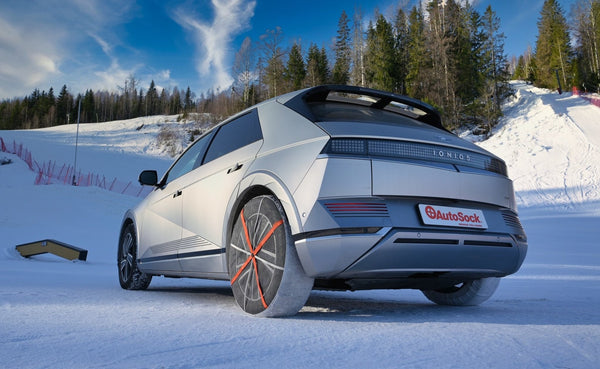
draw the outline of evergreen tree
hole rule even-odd
[[[571,60],[572,56],[570,44],[570,38],[568,30],[568,26],[561,7],[556,0],[545,0],[541,12],[541,16],[538,22],[538,36],[536,44],[535,59],[537,70],[535,82],[537,86],[542,87],[555,89],[559,87],[556,75],[557,70],[561,77],[562,87],[565,88],[569,82],[572,73]]]
[[[73,97],[71,95],[68,91],[66,85],[63,85],[60,92],[56,103],[57,109],[57,118],[56,122],[58,125],[62,125],[70,123],[71,118],[69,115],[71,109]]]
[[[329,77],[329,70],[326,50],[323,47],[320,51],[316,44],[311,44],[309,48],[307,59],[306,81],[305,85],[309,87],[320,85],[328,83]]]
[[[173,115],[174,114],[178,114],[180,113],[182,109],[181,96],[179,90],[177,86],[175,86],[171,95],[169,103],[169,114]]]
[[[159,98],[155,84],[156,83],[152,80],[145,98],[144,114],[147,116],[151,116],[157,114],[158,108],[158,104]]]
[[[192,111],[194,107],[193,95],[189,86],[188,86],[186,90],[185,96],[184,99],[184,113],[188,113]]]
[[[403,94],[407,94],[406,82],[408,73],[409,51],[409,39],[408,22],[407,17],[403,9],[399,8],[396,14],[396,18],[394,23],[395,41],[395,45],[397,61],[396,62],[397,67],[396,74],[397,81],[396,92]]]
[[[80,120],[82,123],[93,122],[97,121],[96,116],[95,103],[93,90],[90,89],[86,91],[81,104],[81,118]]]
[[[480,93],[485,78],[482,74],[483,63],[482,58],[484,39],[484,32],[482,32],[482,21],[481,17],[469,4],[462,6],[453,0],[449,0],[446,4],[445,15],[447,19],[446,24],[447,29],[446,32],[450,37],[451,45],[448,51],[455,75],[455,85],[456,93],[462,105],[469,104],[476,100]]]
[[[325,84],[330,83],[331,77],[331,72],[329,66],[329,62],[327,54],[327,50],[323,46],[320,50],[318,61],[319,61],[318,66],[318,75],[320,80],[318,84]]]
[[[526,78],[526,74],[524,56],[520,55],[516,64],[511,78],[517,80],[525,80]]]
[[[482,19],[484,31],[485,40],[482,46],[483,50],[484,66],[483,70],[485,79],[492,82],[493,93],[492,95],[495,105],[496,114],[501,114],[501,105],[512,92],[508,83],[510,76],[508,72],[508,62],[504,50],[504,35],[500,30],[500,20],[490,6],[488,6]]]
[[[427,52],[425,48],[425,35],[424,37],[425,23],[421,9],[414,6],[409,14],[408,21],[408,56],[407,67],[406,86],[407,94],[416,98],[422,99],[426,96],[425,81],[426,76],[424,72],[427,67]]]
[[[350,77],[350,64],[351,60],[350,37],[349,19],[345,11],[343,11],[338,22],[338,27],[335,45],[335,62],[332,75],[332,82],[335,84],[348,84]]]
[[[285,70],[285,75],[286,79],[290,86],[290,90],[298,90],[302,88],[306,75],[306,70],[304,62],[302,55],[301,46],[297,43],[295,43],[290,50],[286,69]]]
[[[157,114],[168,114],[169,112],[169,98],[168,93],[166,88],[163,88],[160,95],[159,100],[159,108],[157,112]]]
[[[397,92],[399,84],[397,76],[398,60],[395,40],[393,30],[391,25],[381,13],[378,17],[375,25],[370,25],[367,35],[366,68],[366,76],[369,87],[392,92]]]

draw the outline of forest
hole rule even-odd
[[[600,0],[578,0],[569,23],[561,6],[556,0],[545,0],[538,21],[538,33],[535,49],[529,48],[521,56],[508,59],[504,51],[504,36],[501,29],[501,21],[490,5],[482,14],[467,2],[452,0],[435,0],[407,9],[399,6],[392,17],[378,13],[366,23],[360,8],[355,8],[351,14],[343,10],[338,20],[335,41],[329,48],[311,43],[307,48],[299,42],[287,45],[282,27],[267,30],[258,40],[245,39],[235,55],[232,71],[235,81],[229,89],[222,91],[208,90],[197,95],[188,88],[157,89],[153,81],[145,89],[133,74],[113,91],[87,91],[73,95],[64,84],[57,94],[52,87],[47,91],[35,90],[26,97],[0,101],[0,129],[27,129],[47,127],[77,122],[101,122],[162,114],[187,116],[191,113],[209,113],[215,122],[263,100],[294,90],[329,83],[369,87],[406,95],[428,102],[441,112],[446,129],[455,130],[467,127],[481,134],[488,134],[502,116],[501,105],[512,93],[509,83],[511,79],[526,79],[537,86],[554,89],[570,89],[573,85],[585,91],[597,92],[600,82],[600,18]]]

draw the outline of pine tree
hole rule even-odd
[[[185,96],[184,99],[184,113],[188,113],[192,112],[195,107],[194,108],[193,94],[191,91],[190,87],[188,86],[186,90]]]
[[[298,90],[302,88],[304,83],[305,78],[307,73],[302,55],[301,44],[295,43],[292,47],[289,53],[287,65],[285,71],[285,77],[290,86],[290,90]]]
[[[152,80],[145,98],[144,114],[147,116],[151,116],[157,114],[159,98],[157,90],[155,84],[154,80]]]
[[[86,92],[82,100],[81,105],[81,123],[87,123],[97,121],[96,116],[94,96],[93,90],[89,89]]]
[[[469,104],[475,101],[479,95],[485,78],[482,74],[482,58],[484,39],[485,37],[482,31],[482,17],[468,4],[463,6],[453,0],[449,0],[445,6],[446,28],[446,34],[451,41],[450,47],[448,51],[450,60],[455,77],[455,89],[461,105]]]
[[[323,47],[320,51],[316,44],[311,44],[308,52],[305,85],[309,87],[325,84],[329,82],[329,70],[326,50]]]
[[[506,55],[504,52],[504,35],[500,30],[500,20],[490,6],[488,6],[482,19],[485,38],[482,46],[485,69],[484,67],[485,79],[492,82],[493,86],[493,98],[496,106],[497,114],[501,114],[501,105],[512,92],[508,83],[510,77],[508,71],[508,63]]]
[[[397,58],[396,65],[396,74],[397,84],[395,91],[401,94],[406,94],[407,90],[406,86],[408,73],[409,51],[409,40],[408,22],[407,17],[403,9],[399,8],[396,14],[394,25],[395,40],[396,58]]]
[[[393,30],[391,25],[381,13],[378,17],[375,25],[370,25],[367,35],[366,68],[367,83],[369,87],[392,92],[397,92],[399,84],[397,76],[398,60]]]
[[[174,115],[174,114],[178,114],[181,112],[182,108],[181,97],[180,92],[177,86],[175,86],[171,95],[169,103],[169,114]]]
[[[57,112],[57,118],[56,122],[58,125],[62,125],[70,123],[70,119],[69,115],[71,108],[73,98],[67,89],[67,85],[63,85],[59,93],[58,98],[56,102]]]
[[[561,76],[560,80],[564,89],[567,85],[571,77],[572,70],[571,61],[572,56],[570,44],[570,38],[567,23],[562,9],[556,0],[545,0],[541,12],[541,16],[538,22],[538,36],[536,44],[535,59],[536,59],[537,71],[535,82],[537,86],[542,87],[555,89],[559,87],[556,75],[557,71]]]
[[[332,82],[335,84],[348,84],[350,77],[350,64],[351,60],[350,37],[349,19],[345,11],[343,11],[338,22],[338,27],[335,45],[335,62],[332,75]]]
[[[518,58],[514,68],[513,74],[512,74],[511,78],[515,80],[525,80],[526,78],[525,63],[523,54],[522,56],[521,54]]]
[[[409,14],[408,21],[408,56],[407,67],[406,86],[407,94],[416,98],[423,99],[426,95],[425,83],[424,79],[426,78],[424,71],[427,64],[427,56],[425,46],[425,38],[424,34],[425,24],[424,18],[421,9],[414,6]]]

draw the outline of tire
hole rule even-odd
[[[272,196],[258,196],[246,203],[236,219],[231,236],[231,240],[226,250],[228,268],[233,294],[237,303],[245,312],[263,317],[280,317],[294,315],[305,305],[313,286],[315,280],[306,276],[298,258],[288,222],[282,207],[278,200]]]
[[[483,278],[481,279],[465,282],[459,285],[443,289],[437,290],[422,291],[425,296],[431,301],[439,305],[462,306],[472,306],[481,304],[490,298],[496,290],[500,282],[500,278]]]
[[[151,282],[152,276],[142,272],[138,269],[137,262],[137,245],[136,234],[134,225],[130,223],[123,230],[120,237],[117,261],[119,280],[121,287],[128,290],[143,290],[147,288]]]

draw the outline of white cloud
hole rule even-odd
[[[34,88],[47,89],[52,86],[57,90],[63,83],[67,83],[72,91],[73,83],[84,89],[99,85],[104,81],[111,80],[106,78],[108,73],[122,74],[127,71],[118,69],[119,63],[111,52],[113,45],[120,41],[112,29],[127,17],[135,0],[40,0],[18,1],[9,0],[0,2],[0,54],[2,58],[0,65],[0,99],[23,96],[29,94]],[[90,37],[96,42],[107,56],[109,66],[103,66],[97,59],[83,51],[90,45]]]
[[[201,79],[201,85],[218,89],[226,89],[232,84],[233,80],[229,71],[228,61],[231,57],[230,44],[234,36],[249,26],[249,21],[254,16],[255,1],[239,0],[212,0],[212,6],[214,13],[214,17],[210,23],[201,21],[190,8],[179,7],[173,14],[173,19],[193,35],[196,45],[196,67]]]
[[[5,13],[0,11],[0,54],[2,58],[0,65],[0,97],[14,97],[12,90],[17,90],[19,94],[30,89],[49,75],[58,74],[58,65],[61,60],[60,48],[48,41],[48,36],[43,32],[28,28],[26,24],[14,22],[4,19]]]

